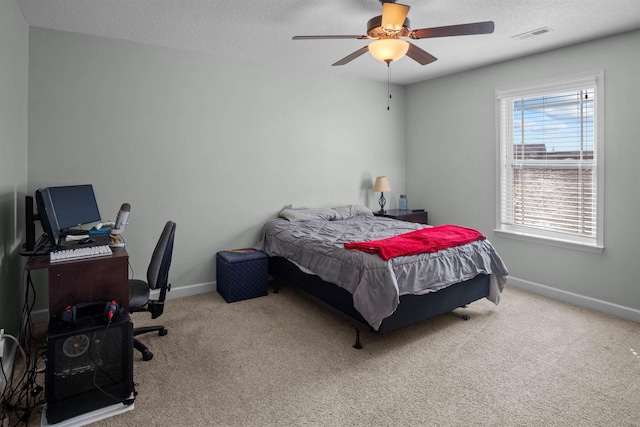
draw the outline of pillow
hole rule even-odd
[[[358,215],[373,215],[373,213],[368,207],[361,205],[355,204],[347,205],[333,208],[337,215],[335,219],[339,220],[343,220]]]
[[[337,216],[337,212],[330,208],[301,208],[297,209],[289,208],[285,208],[280,212],[279,216],[290,221],[300,221],[323,220],[334,220]]]

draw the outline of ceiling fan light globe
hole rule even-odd
[[[395,39],[383,39],[381,40],[376,40],[368,45],[369,51],[374,58],[380,61],[389,63],[391,61],[396,61],[404,56],[407,52],[409,48],[409,43],[403,40]]]

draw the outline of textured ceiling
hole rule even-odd
[[[387,78],[387,66],[366,54],[343,66],[331,67],[333,63],[367,44],[367,40],[318,40],[292,41],[293,35],[365,34],[367,20],[382,13],[379,0],[56,0],[16,0],[28,24],[33,26],[95,35],[206,53],[253,62],[385,82]],[[640,0],[633,0],[400,0],[411,7],[409,14],[412,29],[491,20],[495,22],[494,34],[418,40],[414,43],[438,58],[436,62],[423,66],[406,57],[391,64],[391,79],[393,83],[408,84],[505,60],[609,35],[640,28]],[[513,36],[548,26],[552,31],[539,36],[519,40]]]

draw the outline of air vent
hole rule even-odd
[[[547,27],[542,27],[537,29],[516,35],[511,37],[512,38],[517,39],[521,39],[521,40],[530,38],[542,35],[543,34],[553,31],[551,28]]]

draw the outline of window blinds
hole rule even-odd
[[[595,77],[564,82],[557,82],[551,85],[498,92],[500,131],[500,145],[499,228],[554,237],[566,235],[595,240],[598,236],[597,175],[596,101]]]

